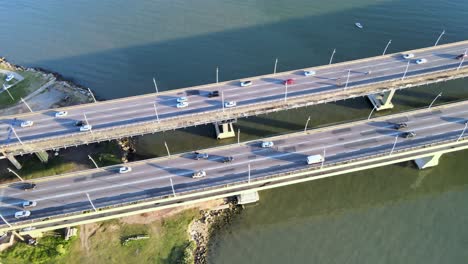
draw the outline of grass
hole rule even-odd
[[[13,96],[14,100],[13,101],[6,91],[0,94],[0,108],[5,108],[12,105],[16,104],[20,99],[25,97],[39,88],[48,81],[44,78],[43,78],[41,74],[32,72],[24,71],[19,72],[24,78],[24,79],[8,90]]]
[[[89,250],[84,249],[79,240],[73,243],[69,252],[64,259],[57,263],[77,264],[112,263],[159,263],[163,264],[176,263],[180,263],[184,257],[184,250],[190,245],[187,230],[189,224],[198,214],[198,210],[193,209],[184,211],[176,215],[163,220],[157,220],[148,224],[128,224],[115,220],[103,222],[96,231],[88,240]],[[149,239],[133,241],[124,246],[122,243],[125,238],[142,234],[149,235]]]

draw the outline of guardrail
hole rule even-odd
[[[396,78],[395,79],[382,81],[369,84],[351,85],[344,89],[340,88],[332,91],[328,91],[318,92],[311,95],[290,96],[288,100],[278,99],[264,101],[234,108],[227,108],[223,113],[221,109],[211,110],[193,114],[163,118],[158,121],[154,115],[154,120],[138,122],[136,123],[97,129],[92,132],[83,132],[69,133],[57,136],[52,136],[31,140],[27,140],[21,151],[18,150],[19,154],[24,154],[31,153],[43,150],[69,147],[125,137],[141,135],[174,129],[207,124],[221,121],[229,119],[233,119],[289,109],[316,104],[340,100],[340,98],[328,98],[323,100],[313,101],[291,105],[287,101],[293,102],[298,99],[306,99],[309,97],[317,97],[324,94],[332,94],[337,92],[343,92],[353,90],[348,87],[356,88],[372,86],[383,84],[392,83],[400,79]],[[382,92],[394,89],[403,89],[415,86],[467,77],[466,67],[462,67],[462,70],[458,71],[459,75],[446,76],[441,79],[425,80],[413,85],[410,81],[418,77],[430,75],[437,73],[448,73],[453,70],[452,68],[424,73],[411,75],[405,81],[401,81],[401,86],[381,89],[378,92]],[[65,143],[61,144],[58,142],[49,148],[41,148],[35,149],[30,145],[42,142],[59,141],[64,138],[81,137],[85,136],[85,133],[91,134],[91,138],[79,140],[73,143]],[[342,99],[353,98],[359,96],[363,96],[375,93],[377,91],[373,90],[355,95],[352,94]],[[22,146],[19,142],[15,142],[1,146],[4,150],[10,147]],[[132,129],[144,126],[142,130],[124,133],[123,131]],[[182,119],[190,119],[193,121],[183,121],[172,125],[168,123]],[[255,109],[258,105],[270,106],[264,109]],[[162,122],[167,123],[166,127],[157,126]],[[109,134],[98,137],[93,134]],[[210,118],[201,118],[206,115]],[[454,68],[458,64],[453,64]],[[150,125],[152,127],[144,127]]]

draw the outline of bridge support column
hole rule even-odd
[[[39,151],[41,152],[36,152],[35,154],[39,159],[42,163],[47,163],[48,161],[49,156],[47,152],[45,151]]]
[[[237,195],[238,204],[240,205],[252,203],[259,201],[259,195],[257,191],[248,191],[244,192],[240,193],[242,194]]]
[[[433,155],[432,156],[420,158],[415,160],[415,162],[419,169],[423,169],[431,167],[437,166],[439,162],[439,159],[442,155],[442,153],[437,153]]]
[[[391,101],[394,96],[396,89],[389,90],[391,91],[380,93],[382,94],[376,94],[368,95],[369,100],[377,111],[388,109],[390,109],[394,107]]]
[[[214,123],[217,139],[222,139],[235,137],[235,133],[232,122],[224,122],[220,123],[216,122],[218,123]]]
[[[5,155],[8,160],[14,165],[16,169],[20,170],[22,167],[22,166],[16,158],[12,155]]]

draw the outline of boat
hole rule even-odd
[[[362,24],[358,22],[355,23],[356,27],[357,27],[361,29],[363,28]]]

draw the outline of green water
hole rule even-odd
[[[467,23],[468,1],[464,0],[248,0],[134,0],[67,1],[53,0],[3,1],[0,7],[0,23],[2,27],[0,54],[17,64],[41,67],[56,71],[93,90],[99,98],[108,99],[153,92],[152,78],[156,77],[160,91],[212,82],[215,80],[215,68],[220,67],[220,80],[235,79],[272,72],[275,58],[279,59],[278,72],[328,63],[332,50],[336,47],[335,62],[380,55],[390,38],[389,53],[433,45],[443,28],[446,32],[440,44],[468,39]],[[233,225],[218,233],[210,245],[209,258],[210,263],[468,263],[468,229],[463,225],[468,222],[467,151],[443,156],[437,168],[419,171],[410,163],[402,164],[261,192],[258,206],[249,207],[235,219]],[[369,102],[364,97],[337,103],[310,107],[240,120],[235,127],[241,131],[240,139],[244,141],[303,129],[307,118],[311,116],[310,128],[367,117],[371,110]],[[165,155],[164,140],[173,153],[237,142],[235,138],[216,142],[212,125],[198,127],[146,136],[138,138],[137,151],[141,158]],[[399,92],[394,97],[395,109],[375,115],[381,115],[427,106],[440,91],[444,94],[435,104],[468,98],[468,80],[458,80]],[[360,31],[353,25],[360,21],[365,27]]]

